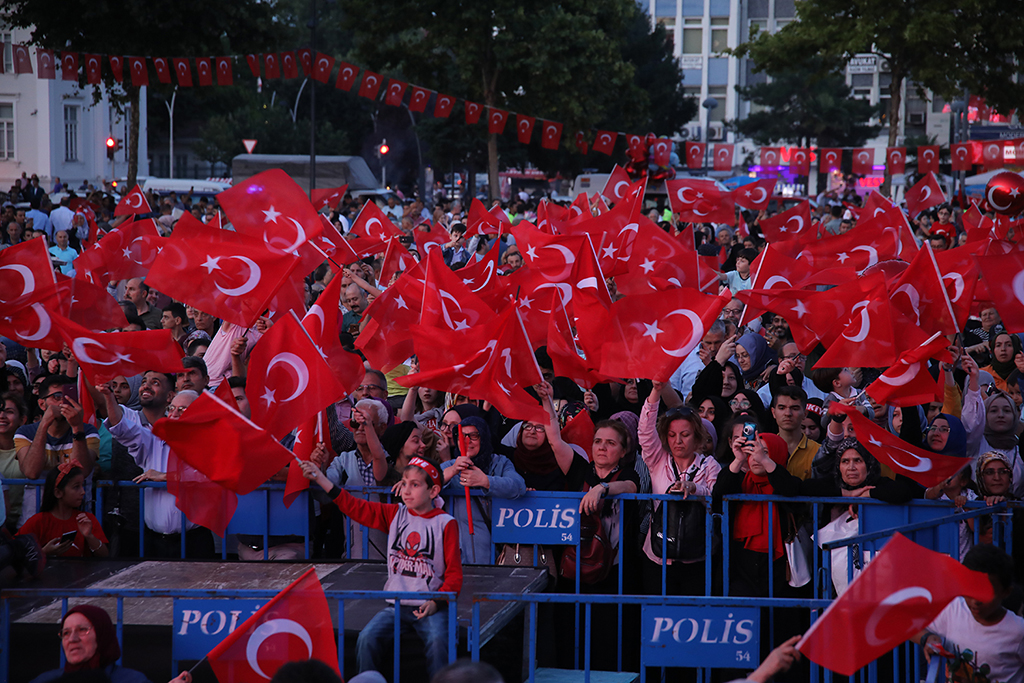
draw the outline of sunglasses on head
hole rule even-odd
[[[692,408],[684,406],[684,407],[673,408],[665,413],[666,417],[671,419],[678,418],[686,418],[694,416],[694,411]]]

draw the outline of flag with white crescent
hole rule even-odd
[[[900,359],[864,390],[879,404],[906,407],[916,406],[926,403],[941,402],[943,397],[943,370],[939,370],[938,378],[933,377],[929,369],[928,360],[936,358],[948,363],[951,357],[948,351],[948,341],[937,332],[926,343],[901,355]]]
[[[918,174],[921,175],[932,173],[938,173],[939,169],[939,154],[940,148],[937,144],[927,146],[918,146],[917,151]]]
[[[815,663],[844,676],[850,676],[923,630],[954,599],[963,596],[986,602],[993,599],[992,584],[986,574],[969,570],[953,558],[916,544],[897,532],[852,582],[842,596],[835,600],[812,625],[797,645],[797,649]]]
[[[766,209],[773,196],[778,179],[770,178],[768,179],[759,179],[739,187],[729,193],[732,200],[741,207],[754,211],[758,211]]]
[[[114,216],[137,215],[152,213],[152,209],[149,204],[140,186],[137,184],[133,189],[118,202],[114,212]]]
[[[316,210],[303,190],[287,173],[280,169],[271,169],[262,172],[218,194],[217,200],[237,232],[261,240],[273,250],[294,253],[302,244],[319,236],[322,232],[322,224]]]
[[[946,199],[934,173],[928,173],[904,194],[908,211],[911,217],[915,217],[922,212],[944,203]]]
[[[351,235],[369,240],[379,240],[385,242],[392,237],[400,237],[404,234],[377,205],[374,201],[369,200],[364,205],[353,224],[350,231]]]
[[[533,137],[533,126],[537,123],[537,119],[532,116],[528,116],[524,114],[516,114],[516,137],[521,145],[526,145],[530,144],[530,138]]]
[[[719,144],[714,145],[713,167],[715,171],[731,171],[733,164],[734,148],[733,144]]]
[[[593,151],[601,153],[609,156],[613,153],[618,134],[616,131],[598,131],[595,137],[592,147]]]
[[[765,238],[770,242],[780,242],[812,235],[816,238],[816,233],[811,228],[811,213],[809,201],[806,200],[785,211],[760,220],[758,224]]]
[[[707,143],[688,141],[684,145],[685,151],[685,162],[688,169],[699,169],[703,167],[707,148]]]
[[[874,155],[874,148],[856,148],[851,150],[852,156],[852,170],[854,174],[865,176],[871,175],[873,171]]]
[[[888,172],[892,175],[901,174],[905,174],[906,154],[906,147],[888,147],[886,151],[886,164]]]
[[[809,148],[791,148],[790,155],[789,168],[790,172],[797,176],[808,176],[810,171],[811,154]]]
[[[100,333],[94,332],[52,311],[50,316],[90,383],[95,384],[106,382],[119,375],[130,377],[151,370],[169,373],[183,372],[181,348],[174,340],[170,330],[148,330],[144,331]]]

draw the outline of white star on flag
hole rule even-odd
[[[657,339],[657,335],[663,332],[663,330],[659,329],[656,321],[651,324],[643,323],[646,329],[646,330],[643,336],[650,336],[655,343]]]
[[[604,257],[609,259],[615,257],[615,253],[617,252],[617,248],[613,246],[608,246],[603,249]]]
[[[221,257],[213,257],[208,255],[206,261],[201,265],[208,270],[208,273],[212,273],[214,269],[215,270],[219,269],[219,261]]]
[[[400,294],[396,298],[396,306],[401,309],[404,309],[408,310],[408,306]]]
[[[276,402],[274,390],[267,388],[261,398],[265,401],[268,407],[272,404]]]
[[[526,253],[528,257],[532,260],[537,259],[536,254],[535,247],[531,245],[527,248]]]
[[[645,273],[646,274],[653,270],[654,266],[654,262],[648,258],[644,260],[641,266]]]
[[[798,314],[798,319],[802,319],[803,316],[808,312],[805,305],[804,305],[803,301],[798,300],[795,306],[790,309]]]
[[[272,205],[269,210],[263,210],[265,217],[264,223],[272,222],[276,224],[277,222],[277,218],[282,214],[276,211]]]

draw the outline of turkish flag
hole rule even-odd
[[[521,114],[517,114],[516,119],[517,138],[520,143],[526,145],[530,144],[533,131],[536,121],[535,117],[532,117]]]
[[[992,585],[986,574],[969,570],[954,559],[916,544],[897,532],[885,546],[850,584],[846,592],[831,604],[804,635],[796,648],[815,663],[845,676],[850,676],[915,635],[935,619],[948,603],[960,596],[972,597],[980,601],[990,601],[993,597]]]
[[[287,51],[281,53],[281,66],[283,79],[294,79],[299,77],[299,67],[295,51]]]
[[[264,53],[264,71],[266,79],[276,79],[281,77],[281,71],[280,62],[277,53]]]
[[[760,150],[760,166],[767,168],[777,168],[781,163],[781,147],[762,147]]]
[[[392,237],[400,237],[404,235],[387,215],[383,213],[371,198],[364,205],[353,225],[350,234],[366,239],[386,241]]]
[[[324,84],[328,83],[335,62],[335,58],[331,55],[323,53],[318,51],[315,56],[315,63],[312,68],[312,78],[317,81]]]
[[[541,119],[542,126],[541,148],[555,151],[559,147],[563,128],[563,123]]]
[[[153,59],[154,67],[157,73],[158,81],[163,84],[171,84],[171,66],[166,57],[154,57]]]
[[[688,169],[699,169],[703,167],[707,147],[706,143],[686,141],[685,146],[685,158],[686,164]]]
[[[344,91],[350,91],[354,85],[360,69],[356,66],[346,62],[340,62],[339,66],[339,70],[335,85],[336,88]]]
[[[467,239],[477,234],[496,235],[512,223],[497,204],[489,212],[479,199],[474,198],[471,203],[466,222],[468,228],[466,234]]]
[[[434,250],[426,257],[426,263],[420,319],[421,325],[457,332],[465,331],[493,317],[494,312],[463,280],[462,271],[454,272],[445,264],[439,251]]]
[[[971,143],[960,143],[951,145],[951,162],[953,171],[970,171],[973,165],[972,158]]]
[[[582,246],[584,238],[579,236],[550,235],[540,231],[528,223],[521,222],[510,229],[527,266],[550,282],[567,282],[575,264],[576,255]]]
[[[865,176],[869,175],[873,172],[874,152],[874,148],[858,148],[852,150],[852,170],[854,174]]]
[[[805,201],[783,212],[759,221],[759,226],[766,239],[770,242],[780,242],[813,234],[811,227],[811,214],[809,201]]]
[[[86,83],[91,84],[99,84],[102,78],[101,59],[101,55],[97,54],[85,54],[84,59],[86,79]]]
[[[180,58],[182,59],[174,59],[173,61],[179,85],[185,87],[190,87],[193,85],[192,80],[192,76],[190,63],[188,59]],[[206,69],[206,75],[207,85],[212,85],[212,81],[209,68],[209,64],[207,60]],[[202,67],[198,59],[197,61],[197,67]],[[202,74],[200,71],[200,84],[202,84]]]
[[[317,349],[324,356],[333,376],[347,393],[353,393],[361,380],[364,372],[361,358],[356,354],[345,350],[341,344],[338,332],[340,325],[339,303],[343,286],[343,278],[334,276],[303,318],[301,324]]]
[[[488,107],[488,133],[500,135],[503,133],[509,112],[492,107]]]
[[[280,439],[320,410],[344,397],[346,392],[299,321],[294,316],[286,315],[273,325],[259,340],[250,354],[247,376],[246,394],[250,404],[253,422],[268,430],[275,439]]]
[[[906,154],[906,147],[887,147],[886,154],[886,163],[888,172],[892,175],[901,174],[905,174]]]
[[[377,98],[381,87],[383,83],[383,79],[379,74],[365,70],[363,77],[358,93],[359,96],[373,100]]]
[[[730,171],[733,165],[734,149],[734,144],[725,144],[719,143],[714,146],[713,161],[713,169],[716,171]]]
[[[135,215],[152,213],[152,209],[149,204],[138,183],[133,189],[118,202],[114,212],[114,216]]]
[[[213,58],[209,57],[196,57],[196,69],[198,76],[198,81],[199,85],[204,87],[213,85]]]
[[[582,131],[577,131],[574,138],[574,141],[578,151],[582,154],[586,155],[590,149],[586,134]]]
[[[86,376],[91,384],[99,384],[110,380],[119,375],[128,377],[140,374],[148,370],[171,373],[183,372],[181,347],[174,341],[170,330],[152,330],[133,332],[96,333],[62,316],[51,312],[51,316]]]
[[[930,173],[937,173],[939,165],[939,151],[940,149],[938,145],[932,146],[918,146],[918,173],[922,175]]]
[[[262,54],[251,53],[246,55],[246,60],[249,67],[254,78],[259,79],[261,74],[260,69],[260,63],[263,56]]]
[[[330,608],[314,568],[310,567],[306,572],[271,600],[210,651],[207,657],[218,680],[222,683],[258,683],[271,679],[284,663],[314,659],[323,662],[340,675]]]
[[[789,166],[790,172],[797,176],[805,176],[809,175],[810,169],[810,149],[806,148],[792,148],[790,152],[790,157]]]
[[[626,135],[627,145],[627,155],[633,160],[639,162],[647,160],[647,151],[643,137],[635,134]]]
[[[37,74],[40,79],[49,79],[51,80],[56,78],[55,51],[41,48],[37,48],[36,52],[37,62]],[[71,63],[67,72],[63,68],[63,60],[62,63],[62,76],[64,80],[77,80],[77,71],[73,75],[70,69]],[[72,53],[66,53],[72,58],[68,61],[73,63],[77,61],[77,56]],[[67,78],[70,74],[74,78]]]
[[[151,432],[166,444],[183,460],[214,482],[240,495],[246,495],[264,483],[293,459],[293,455],[266,431],[239,413],[230,405],[208,391],[204,391],[177,420],[162,418],[153,425]]]
[[[566,311],[560,300],[553,300],[553,310],[548,319],[546,342],[547,353],[551,359],[556,376],[570,378],[580,386],[589,389],[609,380],[598,372],[593,360],[583,357],[573,337]]]
[[[224,56],[215,58],[216,65],[217,83],[220,86],[228,86],[233,85],[233,69],[232,64],[233,58]]]
[[[33,74],[32,70],[28,46],[21,44],[13,44],[14,74]]]
[[[856,234],[863,238],[864,248],[856,251],[863,251],[865,247],[873,246],[877,249],[878,259],[895,258],[910,262],[918,252],[917,242],[902,210],[886,201],[884,205],[877,206],[871,210],[871,216],[857,222],[855,229],[846,234]],[[888,251],[889,245],[888,235],[892,235],[896,251]],[[862,214],[862,218],[868,214],[866,209]],[[880,235],[886,235],[886,239],[881,239]]]
[[[298,257],[287,253],[270,251],[262,240],[218,230],[225,235],[180,238],[175,230],[175,237],[169,238],[151,268],[146,282],[159,291],[211,314],[246,328],[251,327],[266,309],[269,302],[289,277],[298,261]]]
[[[617,163],[613,168],[605,185],[601,193],[605,197],[611,202],[614,203],[621,201],[625,196],[631,184],[631,180],[627,173]]]
[[[841,168],[842,160],[842,150],[835,148],[822,148],[818,150],[819,160],[819,169],[827,172]]]
[[[592,450],[595,433],[595,426],[588,410],[582,410],[567,422],[560,432],[562,439],[567,443],[576,445],[583,448],[589,458],[592,459]]]
[[[718,190],[713,181],[690,179],[666,180],[666,186],[673,212],[677,213],[682,221],[702,223],[708,222],[733,224],[735,217],[734,205],[729,193]]]
[[[114,76],[114,80],[120,83],[124,80],[124,58],[117,55],[110,55],[110,71]]]
[[[586,193],[579,193],[569,207],[569,217],[566,223],[566,227],[577,224],[593,217],[588,197]]]
[[[670,163],[671,155],[673,144],[671,140],[667,138],[657,138],[652,146],[651,153],[651,159],[653,163],[660,167],[667,167]]]
[[[311,191],[311,202],[314,208],[319,211],[328,206],[333,209],[337,208],[338,204],[344,197],[348,189],[348,183],[339,187],[333,188],[315,189]]]
[[[934,254],[941,274],[942,282],[954,311],[958,328],[962,330],[970,313],[976,290],[979,285],[980,271],[974,256],[985,253],[986,244],[982,242],[974,242],[966,245]],[[983,298],[988,299],[987,290]]]
[[[292,252],[306,241],[314,238],[322,232],[322,225],[316,210],[305,193],[286,172],[280,169],[271,169],[262,172],[218,194],[217,200],[238,233],[258,238],[274,249]]]
[[[44,237],[40,237],[0,250],[0,316],[8,310],[12,310],[45,300],[54,293],[56,285],[54,273]]]
[[[904,350],[924,342],[928,336],[909,318],[891,305],[884,282],[867,292],[850,307],[846,308],[824,335],[823,341],[828,348],[819,361],[820,367],[884,367],[895,364]]]
[[[977,262],[983,280],[987,287],[991,298],[1007,331],[1014,333],[1024,332],[1024,252],[1015,250],[1004,254],[977,256]]]
[[[57,295],[60,301],[59,310],[62,315],[92,331],[101,331],[113,329],[121,329],[127,326],[127,321],[123,310],[114,297],[107,291],[106,287],[80,278],[70,278],[57,272]]]
[[[149,85],[149,78],[147,65],[144,57],[127,57],[127,62],[131,76],[133,87],[141,87]]]
[[[394,275],[401,273],[410,268],[416,261],[409,252],[407,248],[402,245],[398,238],[392,237],[388,239],[384,257],[380,268],[379,283],[386,286],[390,284]]]
[[[448,118],[455,103],[455,98],[444,94],[438,93],[435,103],[434,116],[436,118]]]
[[[986,171],[1004,167],[1004,158],[1003,141],[999,140],[991,140],[983,143],[982,148],[982,157],[984,166]]]
[[[302,67],[303,73],[306,78],[314,77],[313,54],[311,48],[303,48],[296,51],[297,58]]]
[[[760,179],[739,187],[728,194],[737,205],[750,210],[758,211],[766,209],[774,193],[778,179]]]
[[[600,345],[600,373],[607,376],[620,377],[638,377],[666,382],[682,361],[699,342],[731,297],[727,294],[723,296],[707,296],[692,288],[685,287],[645,294],[627,296],[612,304],[608,324],[604,332],[604,340]]]
[[[465,286],[475,295],[480,297],[489,308],[501,308],[509,299],[505,294],[505,283],[501,282],[499,277],[501,244],[497,240],[483,257],[458,270],[457,275]]]
[[[753,274],[750,289],[761,291],[776,289],[790,289],[799,287],[802,279],[807,270],[805,265],[787,256],[770,243],[755,259],[751,266]],[[764,310],[746,304],[739,325],[744,325],[749,321],[762,314]]]
[[[106,235],[97,243],[97,250],[101,255],[107,278],[111,280],[122,280],[146,276],[167,239],[161,236],[153,218],[123,224]]]
[[[392,78],[389,82],[384,100],[384,104],[391,106],[401,106],[408,83]]]
[[[913,217],[926,210],[944,203],[946,199],[934,173],[929,173],[923,177],[910,189],[904,194],[909,214]]]
[[[907,268],[890,287],[890,298],[894,306],[901,310],[911,321],[929,333],[937,332],[943,334],[954,335],[961,329],[956,320],[956,314],[948,297],[938,264],[929,244],[926,242]]]
[[[473,102],[465,101],[464,105],[465,123],[469,125],[477,124],[483,111],[483,108],[480,104]]]
[[[940,369],[938,379],[932,377],[927,361],[933,358],[941,357],[948,362],[950,355],[947,350],[949,342],[939,333],[935,333],[926,343],[902,354],[899,360],[866,388],[866,392],[879,404],[906,407],[910,407],[932,402],[941,402],[943,397],[943,375]]]
[[[413,229],[413,235],[417,248],[418,253],[424,258],[433,247],[442,247],[451,241],[451,236],[441,224],[437,223],[432,226],[426,224],[426,229],[420,228]]]
[[[615,149],[615,140],[619,134],[612,130],[599,130],[594,138],[594,152],[599,152],[603,155],[611,156]]]
[[[222,538],[237,508],[237,494],[210,480],[207,476],[190,465],[172,450],[168,454],[166,486],[168,492],[175,496],[175,506],[193,523],[207,528]],[[234,405],[235,401],[232,395],[228,406]],[[223,381],[220,386],[227,387],[229,382]]]
[[[425,264],[422,262],[402,276],[369,306],[365,315],[372,318],[357,338],[355,346],[363,352],[374,368],[387,372],[402,363],[416,352],[410,327],[418,323],[423,297],[423,286],[421,281],[424,277]]]
[[[298,428],[292,448],[292,452],[297,459],[303,461],[309,461],[317,443],[322,443],[330,439],[324,439],[322,426],[324,419],[324,411],[319,411],[317,415],[310,418]],[[309,481],[303,474],[298,462],[294,460],[288,464],[288,472],[283,500],[285,507],[289,508],[299,494],[309,488]]]
[[[59,310],[63,303],[59,294],[55,291],[42,301],[29,302],[20,307],[4,307],[0,320],[0,334],[28,348],[39,348],[58,352],[62,350],[65,342],[49,312]]]

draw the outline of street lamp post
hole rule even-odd
[[[168,110],[169,114],[169,178],[174,179],[174,109],[176,97],[177,86],[175,86],[172,93],[172,96],[169,102],[165,100],[164,103]]]
[[[705,143],[705,152],[703,161],[703,165],[707,167],[708,148],[710,119],[711,113],[718,105],[717,99],[710,96],[704,100],[701,105],[706,110],[705,119],[705,123],[702,137]]]

